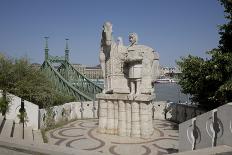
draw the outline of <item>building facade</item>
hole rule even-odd
[[[91,79],[103,79],[103,75],[102,70],[100,65],[99,65],[92,67],[87,66],[80,64],[73,64],[74,68],[77,69],[77,70],[88,78]]]

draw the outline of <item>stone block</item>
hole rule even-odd
[[[154,102],[153,105],[154,106],[153,109],[154,113],[153,114],[153,118],[155,119],[164,120],[165,119],[165,115],[166,103],[167,105],[166,101],[160,101],[158,102]]]
[[[217,112],[218,122],[216,127],[219,129],[217,135],[217,140],[216,145],[225,145],[232,146],[232,103],[228,103],[228,104],[222,106],[218,108]]]
[[[118,132],[119,136],[126,136],[126,111],[125,102],[121,100],[119,100],[119,112],[118,127]]]
[[[195,148],[195,141],[194,143],[195,139],[193,133],[194,129],[194,125],[193,122],[195,121],[195,117],[194,119],[191,119],[180,124],[179,125],[179,151],[181,152],[185,151],[192,150]]]
[[[118,110],[119,108],[118,101],[114,101],[114,128],[116,129],[115,134],[118,134],[118,122],[119,116],[118,115],[119,111]]]
[[[126,104],[126,130],[127,136],[130,136],[131,134],[131,105],[128,101]]]
[[[89,118],[93,118],[94,117],[93,110],[93,101],[87,101],[83,102],[82,106],[83,104],[83,118],[86,118],[84,119]]]
[[[210,111],[208,112],[203,114],[196,117],[196,126],[199,130],[197,131],[199,132],[198,135],[199,135],[197,140],[196,143],[196,149],[199,149],[208,147],[212,147],[213,136],[212,125],[213,120],[212,116],[212,114],[213,116],[212,111]]]
[[[47,113],[46,115],[46,110],[44,109],[39,109],[39,128],[45,128],[46,126],[46,119],[47,115],[46,117]]]

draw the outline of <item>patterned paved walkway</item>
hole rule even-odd
[[[175,128],[176,124],[167,121],[161,120],[153,120],[154,128],[154,134],[147,140],[136,138],[121,137],[113,135],[99,134],[97,131],[98,120],[94,119],[89,120],[79,120],[71,123],[60,128],[55,129],[50,131],[46,133],[50,144],[60,145],[83,150],[97,152],[102,153],[102,155],[106,155],[110,154],[115,155],[123,155],[127,154],[138,155],[150,155],[148,154],[157,155],[161,155],[176,152],[178,147],[178,130],[173,128]]]

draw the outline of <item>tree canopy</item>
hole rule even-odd
[[[33,103],[39,105],[40,108],[61,104],[75,100],[75,98],[70,96],[65,95],[60,92],[56,91],[55,88],[45,74],[41,71],[32,67],[28,60],[24,58],[18,59],[10,59],[3,55],[0,55],[0,89],[3,90],[3,94],[7,94],[5,93],[8,92],[20,97]],[[3,101],[0,104],[0,110],[3,109],[3,112],[7,110],[2,108],[6,108],[6,103],[7,102]]]
[[[232,101],[232,0],[220,0],[220,2],[224,7],[225,17],[228,22],[220,26],[219,32],[220,38],[218,47],[211,50],[206,53],[210,55],[210,59],[205,60],[199,57],[190,55],[187,57],[182,57],[180,61],[176,61],[182,71],[182,75],[180,77],[180,82],[179,82],[183,89],[183,93],[188,93],[192,95],[192,101],[198,103],[202,107],[206,109],[210,109],[215,108],[219,106],[228,102]]]

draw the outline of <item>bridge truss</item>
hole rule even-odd
[[[95,95],[98,93],[102,92],[102,88],[90,80],[73,67],[69,62],[69,56],[68,39],[66,39],[66,41],[65,56],[57,57],[59,56],[52,56],[48,54],[49,49],[48,48],[48,41],[47,43],[48,38],[46,37],[45,36],[46,41],[45,50],[45,60],[42,66],[41,65],[41,70],[45,72],[46,74],[51,80],[55,86],[55,88],[59,91],[64,93],[76,97],[77,101],[82,101],[95,100]]]

